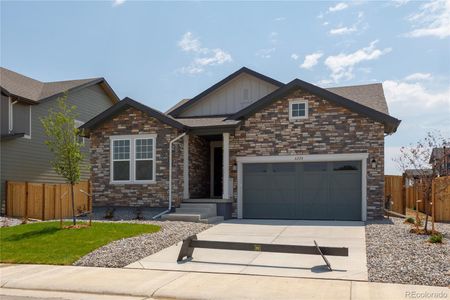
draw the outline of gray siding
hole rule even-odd
[[[6,96],[2,94],[1,96],[0,109],[0,118],[1,134],[7,134],[8,132],[8,114],[9,98]]]
[[[55,97],[32,107],[31,122],[32,127],[31,131],[31,139],[23,138],[2,141],[0,150],[1,154],[1,187],[2,211],[5,195],[4,188],[5,180],[49,182],[64,182],[64,179],[55,173],[51,166],[51,162],[53,155],[48,150],[44,142],[46,138],[39,118],[47,115],[50,108],[56,108],[57,102]],[[77,106],[78,120],[85,122],[89,120],[112,105],[112,102],[99,85],[95,85],[69,94],[68,99],[69,104]],[[86,157],[82,174],[82,179],[85,180],[90,177],[90,171],[88,167],[89,157],[89,140],[86,139],[86,143],[83,151]]]
[[[181,114],[181,116],[198,116],[217,115],[232,114],[242,109],[277,89],[276,86],[253,76],[246,74],[242,74],[210,94],[206,96],[190,108]]]

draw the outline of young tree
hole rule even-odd
[[[430,214],[430,203],[432,199],[433,185],[433,180],[437,177],[441,176],[440,170],[446,158],[445,154],[433,160],[430,159],[432,154],[433,149],[448,149],[450,142],[449,138],[445,138],[437,131],[427,133],[426,137],[416,143],[406,147],[400,147],[401,156],[395,159],[400,168],[409,179],[420,183],[422,188],[422,200],[424,204],[424,208],[426,215],[424,226],[424,231],[427,232],[428,218]],[[407,170],[414,170],[411,172],[404,172]],[[448,179],[444,182],[448,183]],[[418,209],[417,204],[415,209]]]
[[[67,93],[63,94],[65,95],[57,99],[58,108],[57,112],[50,108],[49,113],[46,117],[40,119],[48,139],[45,142],[49,149],[54,155],[54,159],[52,165],[56,173],[64,177],[71,186],[73,223],[76,226],[75,202],[74,195],[74,185],[80,181],[80,175],[81,163],[84,157],[81,151],[82,144],[79,139],[80,130],[76,126],[75,120],[77,116],[75,112],[77,106],[69,106],[66,101],[67,99]]]

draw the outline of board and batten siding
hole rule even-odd
[[[229,82],[197,102],[181,114],[181,117],[199,116],[218,115],[223,115],[232,114],[242,109],[277,89],[277,86],[255,77],[247,74],[241,74]]]
[[[2,211],[4,210],[5,190],[5,181],[54,182],[64,182],[63,178],[54,172],[51,163],[53,156],[45,144],[46,137],[41,123],[40,118],[47,116],[50,108],[57,109],[57,97],[55,97],[44,101],[37,105],[33,105],[31,109],[31,139],[23,138],[2,141],[0,150],[1,162],[1,189],[0,193],[1,197]],[[94,85],[68,94],[68,104],[77,106],[77,111],[78,115],[77,120],[86,122],[114,104],[99,85]],[[89,161],[89,140],[85,138],[85,145],[82,150],[86,157],[84,161],[81,176],[82,180],[86,180],[90,178]]]

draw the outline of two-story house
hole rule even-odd
[[[54,182],[64,182],[62,178],[53,171],[50,161],[54,158],[45,144],[46,137],[40,119],[48,114],[50,108],[57,109],[57,99],[66,92],[68,93],[67,103],[76,106],[78,115],[76,123],[81,125],[103,111],[117,103],[120,100],[104,78],[96,78],[51,82],[42,82],[4,68],[0,68],[0,77],[1,97],[0,108],[1,144],[0,149],[1,153],[0,192],[2,202],[2,211],[4,211],[5,189],[5,181]],[[84,151],[86,155],[85,166],[82,170],[82,180],[89,179],[90,172],[87,166],[89,159],[89,140],[86,140]]]

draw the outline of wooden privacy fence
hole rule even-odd
[[[391,206],[390,210],[404,215],[406,212],[404,197],[403,178],[402,176],[397,176],[385,175],[385,197],[390,196]]]
[[[425,213],[425,207],[422,184],[416,183],[411,186],[404,186],[404,178],[401,176],[391,176],[385,175],[385,197],[391,196],[392,205],[391,210],[398,213],[405,214],[406,208],[417,209],[421,212]],[[433,180],[433,189],[431,202],[435,204],[434,210],[435,216],[435,221],[450,221],[450,188],[449,183],[450,179],[449,175],[444,177],[440,177]],[[417,203],[418,200],[422,200],[421,202]]]
[[[45,220],[71,217],[72,215],[72,200],[70,184],[41,183],[6,181],[6,215],[12,217],[24,217]],[[74,185],[75,213],[79,214],[87,211],[91,211],[92,207],[91,199],[84,193],[79,190],[82,190],[89,194],[91,190],[89,181],[84,181]]]
[[[450,180],[450,176],[441,177],[437,178],[433,181],[433,190],[432,194],[433,200],[431,201],[435,204],[434,211],[435,217],[435,221],[450,221]]]

